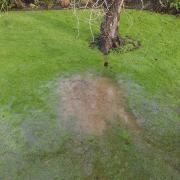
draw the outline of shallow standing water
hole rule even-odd
[[[61,113],[60,118],[63,123],[67,125],[71,122],[72,127],[76,131],[85,133],[98,135],[102,135],[104,130],[106,129],[106,124],[111,121],[115,121],[119,120],[124,123],[131,128],[139,132],[140,127],[136,120],[135,116],[131,112],[127,112],[124,107],[122,101],[122,92],[121,92],[118,84],[107,77],[95,76],[97,77],[89,76],[82,76],[78,75],[73,77],[62,80],[60,84],[61,108]]]

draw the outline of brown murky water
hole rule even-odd
[[[60,92],[62,108],[61,113],[61,119],[65,122],[70,119],[74,121],[74,125],[79,131],[92,134],[101,135],[105,129],[107,122],[120,120],[125,123],[134,130],[139,131],[140,127],[137,122],[135,117],[131,112],[127,112],[123,106],[122,101],[121,91],[119,89],[118,85],[110,79],[106,77],[98,77],[86,76],[84,77],[80,76],[76,76],[69,79],[65,79],[61,81],[60,88]]]

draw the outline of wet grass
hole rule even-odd
[[[89,48],[90,32],[87,23],[83,21],[88,15],[89,11],[79,12],[82,19],[80,26],[80,35],[77,39],[76,20],[70,11],[45,11],[43,12],[10,12],[0,17],[0,136],[0,179],[127,179],[178,179],[178,172],[179,154],[178,150],[179,138],[179,95],[180,79],[179,75],[180,67],[179,59],[180,55],[180,21],[177,17],[138,11],[125,11],[121,19],[121,33],[141,42],[141,48],[134,51],[120,54],[112,53],[108,58],[111,66],[107,69],[103,69],[103,58],[99,50]],[[132,111],[139,120],[145,130],[141,135],[135,135],[120,124],[110,125],[103,137],[82,137],[69,131],[64,131],[59,124],[57,112],[59,104],[58,98],[54,90],[56,80],[61,76],[68,76],[87,72],[109,76],[118,81],[122,89],[124,89],[128,108]],[[98,27],[93,25],[94,33],[98,33]]]

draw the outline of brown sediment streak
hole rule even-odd
[[[69,79],[64,79],[60,84],[60,92],[62,108],[60,117],[62,122],[63,120],[65,124],[67,119],[71,119],[75,121],[75,128],[81,132],[90,133],[98,135],[102,134],[106,127],[106,123],[109,121],[116,121],[119,119],[125,123],[132,129],[138,131],[141,129],[134,116],[133,113],[125,111],[125,108],[123,107],[121,93],[117,84],[110,79],[106,77],[92,77],[86,76],[84,77],[80,76],[76,76]]]

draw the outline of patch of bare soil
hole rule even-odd
[[[106,77],[94,77],[86,76],[84,77],[80,76],[76,76],[69,79],[65,79],[61,81],[60,85],[61,107],[61,114],[60,118],[65,124],[69,120],[75,121],[73,126],[76,130],[90,134],[102,135],[106,127],[106,124],[110,121],[115,121],[120,120],[125,123],[134,130],[139,131],[140,127],[136,120],[136,119],[132,113],[126,111],[122,103],[122,94],[117,84],[110,79]]]

